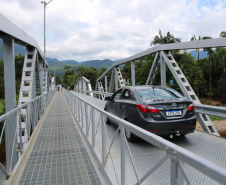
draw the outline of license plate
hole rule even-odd
[[[172,110],[170,111],[166,111],[166,116],[178,116],[182,115],[182,114],[181,110]]]

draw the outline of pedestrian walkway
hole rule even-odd
[[[84,145],[74,124],[75,124],[71,113],[69,109],[63,96],[62,92],[56,92],[53,101],[45,119],[34,147],[28,160],[23,173],[19,182],[20,185],[43,184],[58,184],[62,185],[71,184],[86,184],[84,185],[93,184],[102,184],[89,157],[86,149]]]

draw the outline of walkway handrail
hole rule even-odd
[[[187,184],[191,184],[189,177],[186,173],[186,168],[184,163],[198,170],[207,176],[216,181],[223,184],[226,182],[226,169],[222,168],[211,162],[195,154],[160,137],[154,134],[140,128],[101,109],[92,104],[87,101],[68,91],[63,91],[69,105],[81,129],[83,129],[84,134],[87,138],[92,154],[96,155],[95,158],[99,160],[100,168],[103,173],[108,173],[103,170],[106,168],[107,161],[111,160],[111,155],[112,155],[110,150],[118,132],[120,131],[121,159],[120,163],[121,169],[121,177],[116,177],[118,184],[126,185],[125,155],[127,149],[134,171],[136,175],[137,183],[135,184],[141,184],[147,178],[157,169],[169,158],[171,162],[171,175],[170,179],[171,183],[175,185],[184,184],[184,180]],[[133,133],[139,137],[143,139],[149,143],[165,151],[166,155],[152,168],[148,170],[146,174],[141,177],[138,177],[130,149],[125,137],[125,129]],[[95,142],[97,131],[96,124],[94,118],[95,114],[94,111],[100,113],[98,125],[101,124],[101,132],[102,144],[100,152],[101,152],[102,159],[97,158],[99,155],[95,146]],[[114,121],[114,122],[118,123],[118,128],[113,139],[109,145],[108,137],[106,133],[106,127],[105,122],[107,117]],[[120,184],[118,179],[122,179],[121,180]]]
[[[12,152],[15,148],[19,150],[17,163],[18,162],[22,153],[26,150],[25,143],[20,142],[24,139],[24,133],[24,127],[28,128],[28,133],[26,133],[28,138],[25,138],[28,141],[37,125],[53,97],[55,90],[53,90],[38,97],[31,100],[31,101],[24,104],[8,112],[1,116],[0,117],[0,121],[3,126],[1,132],[0,145],[1,145],[6,128],[8,125],[8,130],[11,130],[12,138],[13,136],[14,143],[11,149],[7,150]],[[11,159],[9,164],[6,165],[10,167],[10,168],[5,167],[5,165],[0,163],[0,166],[6,174],[8,176],[10,175],[13,170],[13,167],[11,167],[12,159]],[[15,116],[16,114],[16,120],[13,120],[19,123],[19,131],[16,130],[12,130],[12,126],[10,125],[15,124],[15,123],[11,121],[11,117]],[[23,112],[27,111],[26,117],[23,117]],[[8,153],[6,153],[7,157]]]
[[[87,94],[92,93],[98,95],[105,95],[110,96],[114,94],[112,93],[107,92],[95,91],[85,90],[77,88],[75,88],[74,91],[79,92],[84,94],[85,93],[89,93]],[[101,98],[99,97],[98,97],[99,99]]]
[[[43,96],[47,96],[56,91],[54,90],[50,91],[49,92],[37,97],[26,103],[21,105],[21,106],[18,107],[0,116],[0,122],[3,121],[12,114],[16,112],[18,112],[18,110],[20,110],[26,107],[30,104],[38,100],[39,99],[45,97]],[[49,102],[48,103],[49,105]]]

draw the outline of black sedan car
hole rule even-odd
[[[127,86],[119,89],[110,97],[106,97],[107,102],[105,106],[105,111],[109,112],[142,128],[163,137],[167,137],[182,136],[194,132],[196,125],[196,121],[195,108],[194,103],[183,96],[178,92],[173,89],[168,87],[156,86]],[[128,141],[132,141],[137,137],[132,133],[126,130],[126,137]],[[111,124],[111,120],[107,118],[107,124]]]

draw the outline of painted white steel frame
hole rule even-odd
[[[105,178],[108,182],[108,184],[119,184],[123,185],[127,184],[126,179],[127,174],[125,160],[126,153],[127,151],[137,180],[136,184],[141,184],[157,169],[169,158],[171,161],[170,184],[172,185],[191,184],[190,178],[186,173],[185,165],[187,165],[196,169],[217,182],[224,184],[226,181],[226,169],[222,168],[207,160],[201,157],[154,134],[144,130],[97,107],[83,99],[82,99],[68,91],[63,90],[63,92],[79,127],[82,133],[82,136],[86,138],[89,148]],[[138,176],[130,149],[125,137],[125,129],[133,133],[148,142],[163,150],[166,154],[155,166],[150,169],[142,176]],[[117,174],[113,169],[109,170],[108,163],[114,163],[112,159],[113,155],[111,151],[112,144],[115,142],[116,134],[120,131],[121,158],[120,162],[121,170],[121,175]],[[109,141],[106,131],[106,119],[107,117],[118,123],[118,127],[112,141]],[[101,130],[101,136],[97,136],[102,139],[101,149],[97,150],[95,143],[98,126]],[[94,120],[100,120],[97,122]]]
[[[226,38],[219,38],[217,39],[213,39],[193,41],[187,42],[168,44],[160,45],[156,47],[151,48],[147,50],[113,64],[110,68],[97,79],[97,81],[101,81],[111,70],[112,72],[112,77],[116,67],[126,63],[131,62],[131,69],[132,85],[135,86],[135,75],[134,62],[138,59],[148,55],[155,54],[155,58],[149,74],[145,85],[153,84],[158,71],[160,70],[161,74],[161,85],[166,87],[166,63],[169,68],[171,72],[176,80],[184,95],[195,103],[195,105],[202,105],[194,91],[190,85],[188,81],[171,54],[169,50],[175,50],[175,49],[179,50],[188,49],[203,48],[226,47]],[[204,131],[215,135],[220,136],[216,129],[209,116],[205,114],[205,109],[201,114],[197,112],[197,118],[201,125]]]
[[[90,81],[86,78],[85,77],[82,77],[78,78],[75,82],[75,88],[74,90],[81,93],[86,94],[87,90],[88,92],[88,96],[89,94],[92,98],[93,96],[92,89]]]
[[[22,83],[20,94],[19,104],[25,103],[36,97],[36,85],[40,87],[39,90],[40,94],[46,93],[50,90],[51,82],[51,77],[49,72],[48,63],[45,59],[36,41],[21,29],[5,17],[0,13],[0,36],[3,40],[4,60],[5,99],[6,113],[14,109],[16,105],[15,75],[15,68],[14,47],[14,43],[16,43],[25,46],[27,50],[25,58],[23,73],[25,74],[22,78]],[[16,132],[21,132],[26,133],[31,128],[27,128],[28,123],[27,116],[28,110],[23,110],[18,112],[13,115],[10,115],[10,122],[12,123],[9,128],[9,124],[6,124],[5,141],[6,139],[6,154],[7,170],[10,171],[15,165],[17,161],[18,156],[17,150],[14,139],[12,133]],[[21,144],[28,141],[28,135],[23,135],[26,136],[22,138],[18,138],[18,140]],[[19,126],[21,114],[26,121]],[[44,84],[44,89],[47,89],[47,91],[43,91],[42,86],[43,86],[40,82]],[[29,53],[29,51],[32,47],[33,54]],[[36,69],[39,74],[35,75]],[[32,55],[32,58],[27,57]],[[24,84],[26,82],[27,86]],[[43,68],[45,69],[43,72]]]
[[[184,42],[179,43],[165,44],[150,48],[144,51],[127,58],[121,60],[115,63],[110,67],[97,79],[98,81],[104,78],[104,76],[111,72],[114,67],[119,66],[128,62],[131,62],[141,58],[155,53],[161,51],[179,50],[194,49],[211,48],[226,47],[226,38],[218,38],[216,39],[198,40],[194,41]]]

